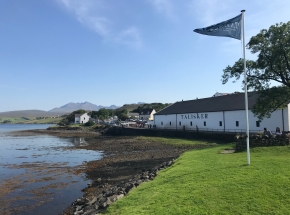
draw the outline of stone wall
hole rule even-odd
[[[282,146],[289,145],[290,141],[290,134],[274,135],[271,137],[266,137],[261,134],[254,134],[256,135],[251,135],[249,139],[249,143],[250,147],[261,146]],[[241,151],[246,149],[246,136],[244,135],[239,135],[239,133],[236,137],[236,150]]]

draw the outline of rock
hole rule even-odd
[[[95,215],[96,214],[95,210],[91,210],[93,209],[87,211],[82,215]]]
[[[82,204],[81,206],[77,206],[76,211],[80,211],[84,206]]]
[[[107,202],[103,202],[100,206],[100,208],[106,208],[107,206]]]
[[[135,187],[134,184],[127,184],[126,189],[125,187],[125,192],[128,193],[131,189]]]
[[[142,182],[142,180],[138,179],[140,180],[137,180],[134,184],[135,186],[139,186]]]
[[[74,215],[83,214],[83,210],[81,210],[76,212],[75,211]]]
[[[89,202],[89,206],[90,205],[94,204],[97,200],[99,198],[95,197]]]
[[[114,195],[107,198],[112,202],[118,201],[117,200],[117,195]]]
[[[124,194],[119,194],[121,195],[117,195],[117,200],[118,200],[124,197]]]
[[[106,203],[106,198],[102,197],[101,197],[99,201],[99,205],[102,205],[105,201]]]
[[[111,205],[113,202],[109,199],[111,198],[107,198],[106,205],[107,206]]]

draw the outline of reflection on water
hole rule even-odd
[[[88,144],[89,140],[82,138],[75,137],[71,138],[60,138],[46,135],[36,136],[12,136],[6,131],[24,130],[29,129],[25,126],[16,125],[14,130],[12,125],[0,125],[0,203],[0,212],[6,214],[58,214],[67,206],[77,198],[83,195],[81,191],[89,182],[84,175],[77,175],[76,170],[82,168],[85,163],[92,160],[101,159],[102,153],[100,152],[79,149],[75,149],[75,146],[82,146]],[[28,128],[45,128],[45,126],[29,125]]]
[[[73,144],[76,146],[84,146],[88,145],[88,142],[86,142],[84,137],[74,137],[73,140]]]

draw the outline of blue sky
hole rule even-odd
[[[180,1],[172,0],[22,0],[1,0],[0,8],[0,112],[6,111],[35,109],[46,110],[61,106],[70,102],[83,102],[87,101],[99,105],[122,105],[126,103],[151,102],[173,103],[177,101],[208,97],[212,96],[216,92],[228,92],[241,91],[241,82],[231,83],[222,86],[221,79],[222,71],[226,66],[231,65],[242,56],[242,48],[241,41],[223,37],[212,37],[193,33],[193,29],[204,27],[232,18],[238,15],[242,9],[246,9],[245,18],[246,43],[262,29],[279,22],[286,22],[290,20],[289,13],[290,1],[286,0],[184,0]],[[247,51],[246,56],[249,60],[256,58]]]

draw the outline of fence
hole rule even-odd
[[[246,133],[246,129],[214,129],[198,128],[199,129],[193,128],[187,128],[185,126],[176,128],[170,127],[158,127],[154,128],[152,127],[147,129],[151,129],[168,130],[179,130],[191,132],[216,132],[237,133]],[[252,133],[256,133],[263,132],[263,130],[251,130],[248,132]]]

